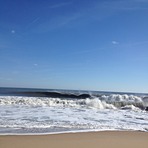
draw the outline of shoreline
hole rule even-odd
[[[54,135],[69,134],[86,133],[90,133],[105,132],[141,132],[148,133],[148,129],[147,131],[137,130],[123,130],[109,129],[104,129],[106,130],[102,129],[103,130],[98,129],[100,130],[80,130],[66,131],[53,132],[41,133],[0,133],[0,136],[39,136]]]
[[[55,148],[70,148],[68,147],[75,148],[91,148],[89,147],[98,148],[98,147],[105,148],[111,148],[109,147],[116,148],[123,148],[127,147],[132,148],[138,148],[142,147],[143,148],[147,148],[148,144],[148,134],[147,132],[135,131],[101,131],[97,132],[89,132],[69,133],[54,134],[40,135],[0,135],[0,147],[3,148],[42,148],[40,147],[46,148],[50,148],[48,147]]]

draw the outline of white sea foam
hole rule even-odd
[[[100,109],[111,109],[122,108],[126,109],[126,107],[124,106],[131,105],[132,105],[141,109],[144,109],[145,107],[145,103],[142,99],[141,97],[130,95],[112,95],[106,96],[104,95],[100,97],[81,99],[64,99],[56,98],[38,97],[28,97],[10,96],[0,96],[0,105],[19,105],[38,106],[54,106],[73,107],[84,107],[88,108],[90,107]],[[133,109],[132,107],[131,109]]]
[[[112,104],[108,104],[104,101],[99,100],[98,98],[90,99],[87,98],[85,101],[87,107],[90,107],[100,109],[116,109],[116,107]]]
[[[62,99],[58,98],[36,97],[30,97],[8,96],[0,96],[0,133],[49,133],[67,131],[73,131],[86,130],[86,131],[93,130],[91,131],[100,130],[135,130],[148,131],[148,120],[147,111],[141,110],[141,106],[145,104],[142,97],[135,96],[131,95],[103,95],[103,96],[91,98],[81,99]]]

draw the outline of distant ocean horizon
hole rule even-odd
[[[0,87],[0,94],[4,94],[5,92],[10,93],[13,91],[13,92],[26,91],[33,91],[31,92],[36,91],[34,92],[39,91],[45,92],[48,91],[52,92],[52,91],[67,92],[73,92],[71,93],[76,92],[80,93],[84,92],[88,92],[87,93],[91,92],[103,94],[114,94],[112,93],[117,94],[131,94],[144,95],[148,95],[148,91],[147,93],[145,92],[140,92],[124,91],[114,91],[106,90],[108,91],[104,90],[91,90],[75,89],[60,89],[56,88],[58,89],[45,88],[41,88],[27,87],[29,88],[25,87]]]
[[[138,93],[120,92],[98,91],[74,90],[49,89],[29,88],[18,88],[0,87],[0,134],[41,134],[61,132],[93,131],[106,130],[125,130],[148,131],[148,118],[147,114],[148,100],[148,93]]]

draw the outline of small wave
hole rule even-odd
[[[140,109],[139,108],[134,106],[135,105],[127,105],[123,107],[120,108],[124,110],[129,110],[140,111]]]

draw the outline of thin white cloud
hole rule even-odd
[[[32,26],[34,24],[39,21],[40,17],[38,17],[34,19],[26,26],[28,27]]]
[[[49,7],[50,8],[58,8],[69,5],[72,3],[70,2],[66,2],[64,3],[65,2],[57,4],[56,4]]]
[[[132,1],[143,3],[144,2],[148,2],[148,0],[134,0]]]
[[[17,32],[15,30],[11,30],[11,33],[14,34]]]
[[[37,66],[39,65],[35,63],[35,64],[32,65]]]
[[[106,0],[102,2],[97,2],[90,5],[81,9],[79,9],[72,13],[70,13],[66,15],[62,13],[59,15],[51,18],[39,24],[33,28],[33,31],[37,33],[41,33],[48,32],[55,29],[66,26],[67,25],[72,26],[79,25],[96,20],[101,20],[109,17],[115,14],[119,11],[133,11],[137,10],[146,9],[146,6],[144,5],[139,5],[140,2],[133,2],[137,0],[128,0],[122,1],[124,0],[106,1]],[[73,2],[64,2],[66,3],[61,3],[54,5],[50,6],[50,8],[58,8],[66,6],[71,4]]]
[[[60,16],[52,19],[46,22],[41,23],[41,24],[36,27],[35,27],[34,31],[35,29],[35,32],[40,33],[42,33],[50,31],[54,29],[62,27],[74,21],[75,21],[81,17],[82,17],[82,14],[78,14],[80,13],[68,16]]]
[[[102,8],[106,9],[110,10],[108,9],[115,11],[115,12],[118,11],[128,11],[137,10],[148,9],[145,5],[142,5],[147,2],[148,2],[148,0],[118,0],[116,1],[105,1],[103,4],[102,2],[102,6],[101,4]]]
[[[112,44],[115,45],[119,44],[120,43],[116,41],[112,41]]]

